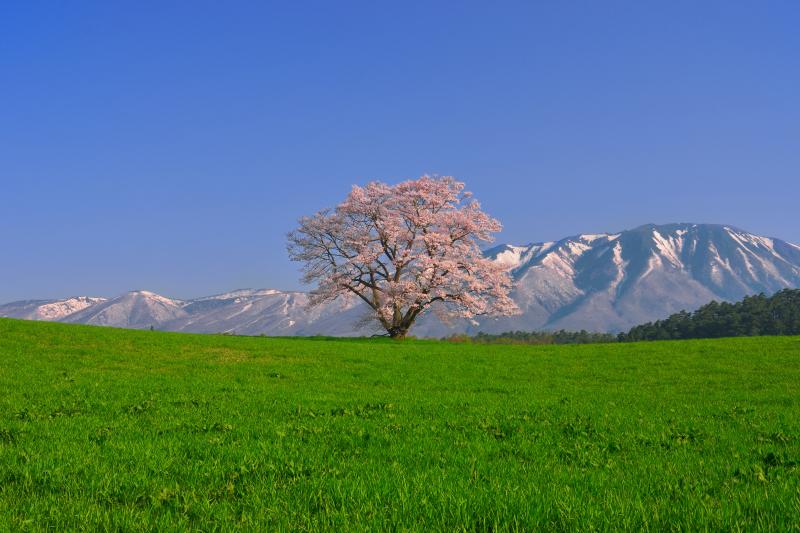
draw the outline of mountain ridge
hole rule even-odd
[[[427,314],[412,329],[414,335],[436,337],[458,332],[475,333],[479,331],[490,333],[511,330],[542,330],[565,329],[616,332],[684,310],[693,310],[712,300],[736,301],[749,294],[768,293],[800,286],[800,246],[777,238],[755,235],[733,225],[685,223],[645,224],[621,232],[577,234],[556,241],[532,242],[526,245],[500,244],[484,251],[486,256],[504,265],[514,280],[512,296],[522,311],[519,316],[503,318],[485,317],[445,324]],[[309,310],[307,292],[270,289],[239,289],[189,300],[171,299],[146,290],[132,291],[110,299],[81,297],[58,300],[23,301],[0,305],[0,316],[139,328],[153,327],[175,331],[284,335],[350,335],[367,334],[378,331],[365,326],[366,307],[355,302],[337,301]]]

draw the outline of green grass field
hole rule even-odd
[[[341,340],[226,337],[122,330],[0,319],[0,527],[10,530],[307,530],[503,530],[508,529],[579,530],[800,530],[800,337],[569,346],[461,345],[430,341]]]

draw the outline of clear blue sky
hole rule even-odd
[[[297,266],[286,259],[284,236],[299,216],[338,202],[353,184],[378,179],[389,182],[426,173],[452,174],[465,181],[486,209],[506,225],[499,241],[523,243],[585,232],[616,231],[649,222],[721,222],[800,243],[800,3],[796,2],[337,2],[88,2],[11,0],[0,3],[0,301],[85,294],[112,296],[131,289],[149,289],[172,297],[192,297],[242,287],[299,288]]]

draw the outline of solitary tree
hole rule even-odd
[[[310,305],[316,305],[344,296],[358,297],[370,308],[372,317],[394,338],[403,338],[417,318],[431,309],[442,317],[471,317],[490,314],[511,315],[519,311],[509,296],[512,281],[503,267],[484,257],[478,246],[479,241],[491,242],[493,233],[501,229],[500,223],[483,212],[461,183],[450,177],[423,177],[393,185],[373,181],[364,187],[354,186],[345,200],[334,209],[327,209],[299,220],[299,227],[287,236],[290,259],[304,263],[303,282],[317,284],[311,294]]]

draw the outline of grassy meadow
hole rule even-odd
[[[0,319],[0,530],[333,530],[778,530],[800,530],[800,337],[784,337],[565,346],[470,345],[411,340],[256,338],[135,331]]]

